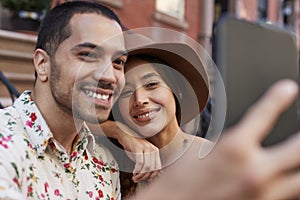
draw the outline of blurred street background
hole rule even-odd
[[[144,27],[161,27],[175,30],[186,34],[202,45],[211,56],[213,53],[213,48],[212,43],[215,24],[222,15],[227,14],[249,21],[272,24],[288,30],[299,36],[299,13],[300,7],[299,0],[97,0],[100,2],[113,9],[121,19],[125,27],[129,29]],[[0,70],[10,83],[20,92],[30,88],[34,80],[34,70],[32,61],[36,38],[37,29],[40,21],[48,10],[61,3],[67,0],[0,0]],[[0,101],[3,106],[10,105],[14,97],[13,91],[9,91],[4,84],[0,84]]]

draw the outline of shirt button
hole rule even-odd
[[[67,174],[68,180],[72,181],[73,179],[73,175],[72,174],[68,174],[68,176]]]

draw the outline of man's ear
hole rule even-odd
[[[41,80],[43,82],[47,81],[50,75],[50,58],[47,52],[41,49],[36,49],[34,53],[34,62],[35,70],[37,74],[37,79]]]

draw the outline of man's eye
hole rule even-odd
[[[114,62],[115,64],[124,66],[125,64],[125,60],[121,59],[118,59],[114,60]]]
[[[91,52],[82,52],[78,53],[78,56],[83,58],[86,59],[97,59],[98,57],[99,56],[95,53]]]

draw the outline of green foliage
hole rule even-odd
[[[49,9],[51,4],[51,0],[0,0],[2,7],[7,8],[11,10],[18,10],[35,11],[40,11],[47,10]]]

